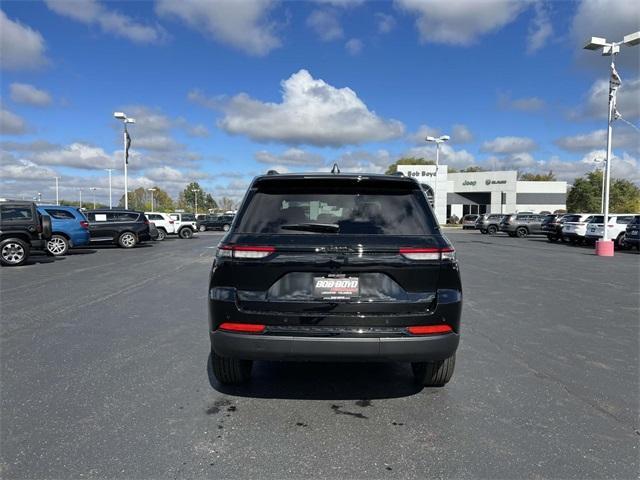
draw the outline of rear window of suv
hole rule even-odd
[[[269,185],[264,186],[250,195],[247,206],[236,228],[237,233],[280,234],[300,234],[319,233],[342,234],[403,235],[432,235],[437,229],[433,216],[427,205],[424,193],[419,189],[413,189],[376,184],[375,188],[366,185],[354,184],[344,185],[340,182],[332,185],[325,182],[325,186],[320,182],[303,182]]]

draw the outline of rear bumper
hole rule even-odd
[[[326,361],[391,361],[424,362],[442,360],[454,354],[459,344],[459,334],[453,333],[420,337],[367,337],[363,338],[351,337],[320,337],[284,336],[232,333],[218,330],[210,333],[212,350],[219,356],[252,360]]]

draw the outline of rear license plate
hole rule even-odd
[[[636,235],[638,234],[638,230],[633,230],[629,233],[631,233],[631,235]]]
[[[358,277],[314,277],[314,297],[326,300],[345,300],[357,297],[359,296],[359,281]]]

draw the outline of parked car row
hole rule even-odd
[[[76,207],[52,205],[37,205],[33,202],[2,200],[0,204],[0,264],[7,266],[17,266],[26,262],[32,250],[39,250],[53,256],[61,256],[67,254],[69,249],[94,244],[114,244],[124,248],[132,248],[140,243],[155,240],[162,241],[169,235],[175,235],[184,239],[191,238],[198,230],[195,216],[187,213],[175,213],[147,212],[119,209],[101,209],[84,211]]]
[[[552,214],[537,214],[528,212],[515,214],[489,214],[481,215],[477,218],[474,228],[485,234],[494,235],[500,232],[506,233],[510,236],[522,238],[532,235],[545,235],[550,242],[562,241],[575,244],[592,243],[603,237],[605,226],[604,215],[584,213]],[[638,247],[640,214],[610,214],[606,223],[608,238],[614,241],[616,248],[620,249],[634,247]],[[463,229],[467,225],[463,221]]]

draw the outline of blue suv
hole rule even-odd
[[[76,247],[88,245],[90,241],[89,225],[85,216],[78,208],[74,207],[51,205],[39,205],[38,210],[41,214],[50,216],[52,223],[52,235],[46,245],[46,249],[49,254],[56,256],[65,255],[71,247]]]

